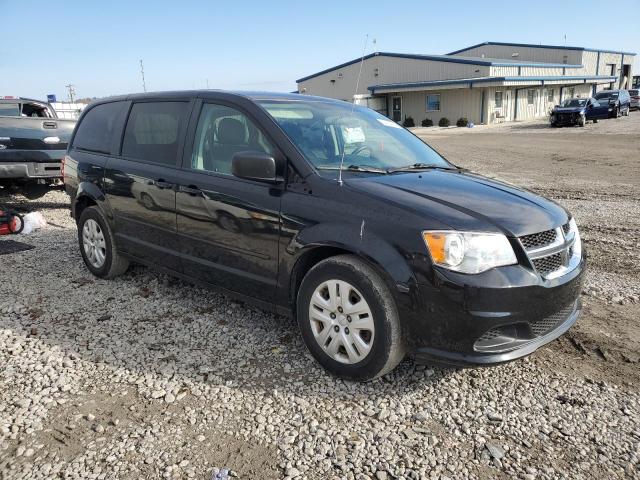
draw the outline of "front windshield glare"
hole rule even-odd
[[[418,164],[447,168],[453,167],[431,148],[412,134],[389,119],[368,108],[356,106],[346,103],[308,100],[298,101],[260,101],[262,106],[276,121],[303,154],[318,169],[339,169],[344,150],[343,168],[356,167],[372,168],[384,170]]]

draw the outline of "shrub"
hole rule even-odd
[[[425,118],[421,123],[422,127],[432,127],[433,125],[433,120],[429,119],[430,118]]]
[[[441,127],[446,127],[450,126],[450,122],[448,118],[444,117],[442,117],[439,121],[438,125]]]
[[[414,127],[415,125],[414,119],[410,116],[409,117],[405,117],[403,124],[404,127]]]
[[[466,127],[468,124],[468,120],[466,117],[462,117],[457,120],[456,125],[458,127]]]

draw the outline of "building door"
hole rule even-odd
[[[402,121],[402,97],[398,96],[396,96],[392,98],[392,120],[398,123]]]
[[[505,120],[507,121],[511,121],[513,120],[512,116],[511,99],[511,90],[506,90],[505,95]]]

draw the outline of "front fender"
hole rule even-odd
[[[415,278],[409,265],[401,253],[392,245],[375,233],[372,229],[368,229],[364,219],[361,224],[327,223],[322,223],[306,228],[294,237],[287,248],[287,253],[294,256],[294,265],[306,252],[319,247],[333,247],[348,251],[360,256],[376,266],[387,278],[393,285],[397,291],[408,292],[410,284],[415,283]]]

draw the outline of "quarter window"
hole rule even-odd
[[[92,108],[87,112],[78,126],[74,139],[73,146],[79,149],[97,153],[110,154],[114,143],[114,130],[120,116],[123,112],[125,102],[113,102],[98,105]]]
[[[122,156],[172,166],[176,165],[181,128],[184,124],[187,111],[188,103],[184,102],[147,102],[133,104],[126,127],[122,151]]]
[[[500,91],[496,91],[495,94],[495,108],[502,108],[503,97],[503,93]]]
[[[196,132],[194,147],[191,162],[191,169],[201,170],[226,174],[231,174],[231,164],[233,156],[237,153],[244,151],[255,151],[263,153],[274,154],[274,148],[252,121],[245,115],[237,110],[227,106],[212,104],[204,104],[201,111]]]
[[[527,92],[527,101],[528,105],[533,105],[534,103],[534,99],[535,91],[531,89],[530,88]]]
[[[0,103],[0,116],[9,116],[13,117],[20,116],[20,111],[18,103]]]
[[[440,94],[429,94],[431,95],[427,95],[427,97],[426,104],[427,102],[426,109],[428,111],[440,111],[441,109],[441,103]]]

